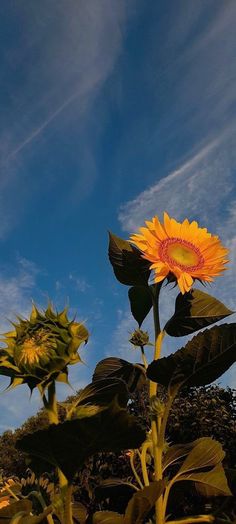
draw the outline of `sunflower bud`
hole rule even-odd
[[[11,377],[11,387],[24,383],[27,383],[31,390],[37,386],[43,391],[52,380],[57,380],[67,382],[67,366],[82,361],[77,351],[81,344],[87,342],[88,338],[88,332],[83,324],[68,320],[66,309],[59,313],[54,312],[50,304],[45,312],[39,312],[34,305],[29,320],[19,318],[19,323],[13,323],[15,330],[4,334],[3,340],[7,347],[0,350],[0,374]]]
[[[164,413],[165,408],[165,404],[161,401],[156,396],[152,396],[150,400],[150,413],[153,417],[154,416],[162,417]]]
[[[140,329],[138,329],[133,332],[131,337],[129,340],[134,346],[138,347],[142,347],[148,344],[149,344],[149,337],[148,332],[145,332]]]

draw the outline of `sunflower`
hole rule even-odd
[[[11,387],[24,383],[27,383],[31,390],[37,386],[43,391],[52,380],[58,380],[67,382],[67,366],[82,361],[77,352],[81,345],[87,342],[89,335],[87,330],[83,323],[79,323],[68,319],[66,308],[59,313],[55,312],[50,304],[45,311],[40,312],[34,305],[29,319],[23,319],[18,316],[19,323],[12,323],[15,330],[4,334],[2,340],[7,347],[0,348],[0,374],[11,377]]]
[[[181,223],[170,217],[164,212],[164,220],[162,224],[156,215],[151,221],[146,221],[146,227],[140,227],[140,234],[135,234],[130,237],[131,242],[135,244],[142,252],[142,257],[152,262],[150,269],[153,269],[155,274],[154,279],[156,283],[163,281],[167,277],[177,280],[181,293],[188,292],[191,288],[195,279],[205,282],[212,282],[216,276],[226,269],[224,266],[228,262],[227,257],[229,250],[223,247],[218,237],[210,234],[206,228],[200,228],[196,221],[190,222],[186,219]]]

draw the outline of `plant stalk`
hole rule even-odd
[[[154,464],[155,472],[155,480],[162,480],[163,473],[162,470],[162,459],[163,445],[160,440],[161,416],[152,415],[151,426],[151,430],[153,445]],[[161,286],[155,285],[152,289],[153,317],[154,321],[155,337],[155,341],[154,360],[159,360],[161,353],[162,342],[164,337],[164,331],[161,331],[160,325],[159,312],[159,294]],[[162,494],[156,502],[155,507],[155,524],[164,524],[163,513],[163,499]],[[151,381],[150,382],[150,392],[149,390],[150,399],[157,394],[157,384]]]

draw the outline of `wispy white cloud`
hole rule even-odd
[[[53,125],[54,131],[64,127],[66,135],[69,123],[76,120],[77,132],[81,137],[81,151],[79,155],[80,162],[85,168],[79,170],[71,183],[71,195],[77,193],[77,200],[86,197],[93,188],[97,177],[97,170],[93,158],[93,144],[91,135],[87,137],[86,125],[89,125],[93,103],[112,71],[122,49],[123,33],[129,9],[123,0],[118,3],[113,0],[102,0],[95,4],[93,0],[83,2],[71,1],[64,7],[55,0],[49,5],[44,0],[37,5],[28,5],[27,0],[23,0],[20,8],[15,4],[12,16],[21,21],[20,44],[3,50],[3,66],[8,93],[0,135],[0,189],[3,184],[0,218],[0,237],[4,238],[20,219],[28,201],[32,200],[34,193],[42,182],[43,172],[39,181],[28,170],[28,164],[37,150],[44,142],[44,133]],[[50,174],[47,170],[46,187],[50,185]],[[77,186],[75,192],[72,188],[73,184]],[[21,79],[18,83],[19,70]]]

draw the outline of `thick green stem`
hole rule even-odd
[[[154,463],[155,473],[155,480],[162,480],[163,473],[162,470],[162,460],[163,446],[160,440],[161,416],[152,415],[151,425],[153,446]],[[153,316],[154,320],[155,336],[155,343],[154,360],[160,359],[162,343],[164,336],[164,331],[161,331],[160,325],[159,314],[159,307],[158,303],[159,299],[160,286],[157,285],[152,288]],[[162,494],[158,499],[155,505],[155,520],[156,524],[163,524],[164,521],[163,516],[163,499]],[[150,382],[150,398],[157,395],[157,384],[151,381]]]
[[[73,524],[72,504],[72,491],[73,487],[72,484],[69,484],[67,488],[67,491],[65,499],[65,524]]]
[[[48,399],[46,408],[48,413],[49,418],[49,422],[52,424],[57,424],[59,423],[57,406],[56,393],[55,387],[55,383],[54,381],[49,385],[48,392]]]
[[[60,490],[63,506],[63,511],[64,515],[63,516],[64,524],[73,524],[72,515],[70,521],[69,518],[71,509],[71,497],[72,489],[68,485],[68,481],[63,472],[58,468],[58,475]],[[43,397],[43,402],[48,414],[50,424],[58,424],[59,422],[56,394],[55,383],[54,381],[48,386],[48,400],[44,394]]]

